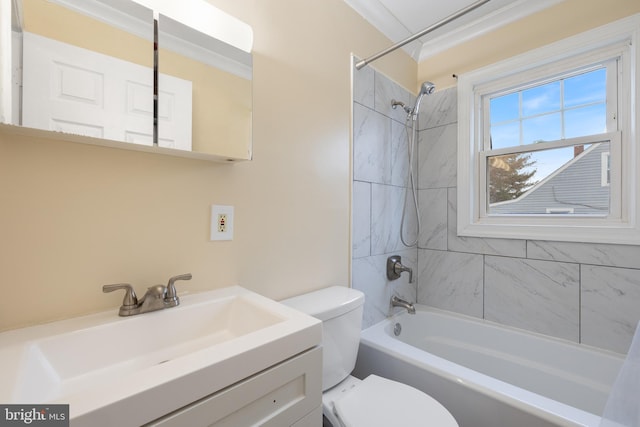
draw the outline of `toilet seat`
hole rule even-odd
[[[374,375],[370,375],[342,397],[334,402],[334,407],[336,414],[345,427],[402,426],[421,426],[458,427],[457,423],[451,414],[437,401],[430,396],[410,386]]]

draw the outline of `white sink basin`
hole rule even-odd
[[[117,308],[108,312],[7,332],[0,334],[0,401],[6,403],[69,403],[73,425],[141,425],[243,379],[305,350],[320,344],[321,328],[319,321],[259,295],[240,287],[231,287],[213,291],[181,297],[181,306],[124,318],[117,315]]]

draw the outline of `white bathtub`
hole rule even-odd
[[[598,426],[609,391],[624,360],[621,355],[465,316],[417,305],[417,313],[413,315],[402,313],[362,331],[358,359],[354,375],[361,378],[373,373],[411,385],[431,395],[447,407],[462,427]],[[396,323],[403,329],[398,337],[393,334]]]

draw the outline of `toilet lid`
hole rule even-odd
[[[345,427],[404,426],[458,427],[457,423],[451,414],[438,402],[430,396],[410,386],[374,375],[370,375],[343,397],[334,402],[335,411]]]

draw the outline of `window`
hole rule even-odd
[[[458,234],[466,236],[494,237],[640,244],[640,228],[637,224],[636,212],[640,210],[635,179],[640,163],[637,136],[632,121],[638,122],[635,106],[638,99],[638,51],[637,42],[640,18],[635,16],[461,76],[458,83],[459,111]]]
[[[608,187],[602,187],[601,154],[608,151],[613,135],[602,135],[617,130],[617,79],[618,58],[572,70],[545,82],[520,86],[509,91],[483,94],[481,115],[484,122],[483,147],[480,154],[482,164],[480,172],[486,179],[486,215],[570,213],[577,215],[608,216],[611,212],[611,204],[618,204],[617,200],[611,200]]]

